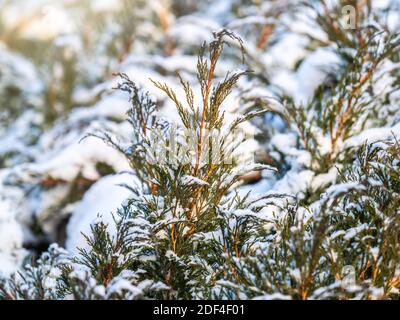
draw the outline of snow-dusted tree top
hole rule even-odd
[[[319,0],[150,0],[0,0],[0,299],[400,299],[400,275],[400,2],[396,0],[363,1]]]

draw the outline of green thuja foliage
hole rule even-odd
[[[337,261],[342,261],[349,265],[354,266],[356,270],[357,280],[364,290],[362,292],[363,298],[369,298],[374,294],[382,298],[398,298],[400,285],[399,273],[400,251],[400,228],[399,209],[400,182],[398,173],[400,161],[400,146],[397,140],[393,140],[364,145],[357,153],[356,160],[350,165],[346,166],[341,175],[341,180],[346,183],[358,183],[361,187],[361,191],[349,193],[345,196],[339,209],[342,214],[335,215],[333,223],[339,228],[332,242],[334,249],[338,254]]]
[[[59,295],[64,297],[70,295],[78,299],[107,298],[136,298],[140,297],[172,299],[211,298],[216,282],[221,279],[234,258],[253,250],[258,238],[258,231],[264,218],[258,214],[261,209],[274,205],[274,199],[284,197],[280,195],[244,197],[234,192],[234,186],[240,182],[242,176],[252,171],[273,169],[267,165],[254,164],[240,152],[239,148],[246,137],[241,129],[242,123],[263,112],[253,112],[239,117],[229,122],[224,119],[223,103],[244,72],[229,73],[219,81],[215,78],[215,72],[227,38],[241,43],[240,39],[225,30],[214,34],[214,40],[201,48],[197,64],[200,99],[196,101],[194,92],[189,83],[180,78],[185,97],[183,102],[167,84],[154,82],[175,104],[182,123],[173,124],[158,116],[155,102],[124,75],[118,88],[130,94],[131,109],[129,113],[129,120],[135,129],[129,146],[116,143],[111,135],[105,134],[100,137],[125,154],[141,183],[141,188],[131,188],[134,195],[124,204],[115,217],[116,234],[111,234],[107,226],[101,222],[93,224],[92,234],[87,236],[88,249],[81,249],[79,258],[73,258],[59,267],[63,275],[57,285]],[[83,283],[91,282],[89,288],[83,289]]]
[[[337,83],[320,86],[308,105],[301,108],[288,98],[282,115],[295,130],[293,134],[302,144],[299,151],[309,154],[311,161],[308,169],[314,174],[324,173],[337,165],[337,179],[328,181],[328,186],[300,201],[296,196],[271,191],[261,195],[237,189],[245,175],[252,171],[275,170],[271,167],[255,163],[240,149],[247,138],[241,124],[266,111],[256,111],[228,120],[224,107],[228,97],[245,71],[230,72],[221,78],[217,76],[218,63],[228,42],[243,46],[242,41],[234,33],[224,30],[214,34],[214,39],[201,47],[197,63],[198,89],[180,76],[181,95],[166,84],[154,81],[154,85],[165,93],[177,109],[179,120],[175,124],[158,114],[156,102],[123,73],[118,88],[129,94],[131,107],[127,117],[133,129],[130,141],[118,141],[109,133],[94,134],[125,155],[139,184],[127,186],[133,193],[114,215],[114,222],[108,225],[100,219],[92,224],[90,233],[85,236],[87,244],[75,257],[53,246],[33,265],[27,265],[18,273],[0,282],[0,299],[253,299],[399,299],[400,280],[399,187],[400,146],[395,137],[364,145],[347,143],[365,128],[375,125],[374,112],[382,105],[372,89],[378,68],[397,54],[399,44],[398,36],[373,35],[357,52],[354,61],[345,66],[346,73],[339,74]]]
[[[398,53],[400,42],[399,35],[383,35],[379,33],[373,35],[365,46],[359,49],[351,64],[348,64],[335,85],[330,82],[324,83],[317,88],[311,101],[307,104],[298,106],[289,97],[285,102],[287,118],[295,124],[304,148],[311,153],[313,159],[312,168],[318,172],[326,172],[335,161],[345,160],[345,154],[341,148],[341,144],[348,138],[361,132],[369,124],[374,121],[373,115],[384,107],[378,92],[374,92],[373,85],[380,79],[376,75],[377,69],[386,61]]]
[[[220,282],[221,286],[230,292],[230,297],[234,298],[262,296],[266,298],[285,299],[398,299],[400,286],[399,275],[399,218],[398,214],[399,184],[398,168],[399,164],[399,145],[397,141],[387,141],[371,144],[366,144],[357,153],[357,158],[340,173],[341,183],[330,187],[321,197],[320,201],[307,208],[289,205],[284,210],[280,217],[272,221],[269,230],[270,235],[264,245],[258,249],[257,253],[235,260],[235,274],[241,281],[235,281],[232,273],[230,282]]]
[[[62,261],[67,253],[56,245],[52,245],[47,252],[43,253],[39,259],[34,263],[25,265],[24,269],[14,274],[6,282],[4,279],[0,279],[0,299],[13,300],[19,300],[23,299],[28,300],[39,300],[56,299],[60,297],[58,290],[58,283],[61,276],[61,270],[57,267],[63,263]]]

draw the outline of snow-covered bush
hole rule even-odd
[[[399,9],[397,1],[324,1],[251,0],[169,1],[159,0],[77,1],[19,0],[0,3],[0,299],[398,299],[400,286],[399,207],[400,61]]]

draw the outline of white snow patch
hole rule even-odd
[[[84,248],[88,247],[81,233],[90,234],[90,226],[101,214],[101,220],[106,223],[110,223],[110,231],[113,232],[114,222],[112,216],[120,206],[122,202],[126,200],[131,194],[129,190],[121,185],[125,184],[131,186],[138,184],[137,178],[129,174],[121,174],[106,176],[93,185],[85,195],[80,203],[76,207],[67,227],[67,237],[66,248],[71,252],[77,252],[77,247]]]

